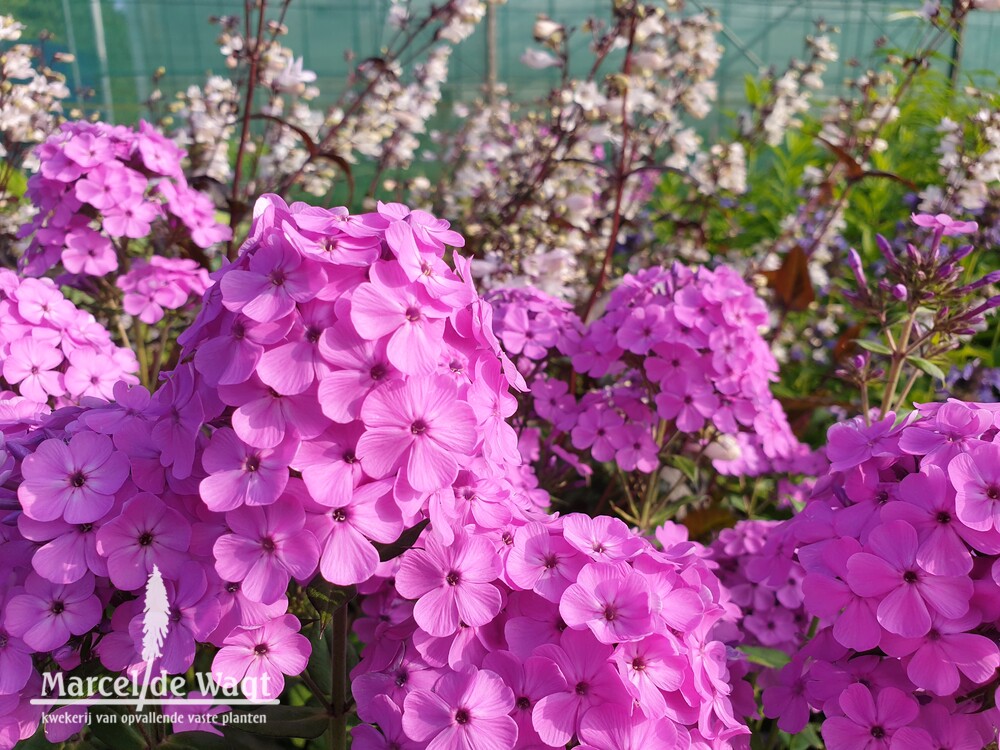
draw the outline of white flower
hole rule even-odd
[[[543,69],[562,65],[562,61],[554,55],[546,51],[533,48],[527,48],[520,58],[521,63],[532,69]]]

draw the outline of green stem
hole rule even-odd
[[[348,605],[345,603],[333,613],[331,651],[332,685],[330,725],[329,729],[331,750],[347,750],[347,644],[349,623],[348,612]]]
[[[904,325],[898,345],[894,348],[888,382],[881,406],[881,415],[884,419],[893,402],[904,362],[908,354],[909,343],[916,317],[915,312],[911,312]]]

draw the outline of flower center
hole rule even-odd
[[[457,585],[460,581],[460,574],[456,571],[450,571],[446,576],[445,581],[449,586],[453,586]]]
[[[146,531],[141,534],[138,539],[138,543],[140,546],[147,547],[153,543],[154,537],[151,532]]]
[[[406,320],[410,322],[415,322],[419,321],[421,317],[421,313],[419,308],[414,306],[410,306],[406,308],[405,313]]]
[[[379,380],[383,378],[386,373],[386,368],[384,364],[379,363],[372,366],[370,370],[370,376],[372,380]]]
[[[83,534],[90,533],[93,529],[93,524],[88,523],[78,525],[78,531]]]
[[[53,602],[50,607],[50,612],[54,615],[59,615],[64,612],[65,606],[63,602],[58,600]]]
[[[455,722],[460,725],[467,724],[470,718],[469,712],[466,709],[462,708],[456,711],[455,716]]]
[[[997,500],[1000,496],[1000,488],[994,485],[990,485],[986,490],[986,495],[989,499],[993,500]]]
[[[903,576],[903,580],[907,583],[911,584],[916,583],[918,579],[918,574],[914,571],[906,571]]]
[[[525,696],[520,696],[516,701],[516,707],[520,710],[528,710],[531,705],[530,699]]]
[[[582,696],[587,695],[589,691],[589,684],[582,681],[576,684],[575,689],[576,694]]]
[[[245,470],[252,473],[259,470],[261,462],[261,457],[255,454],[247,457],[245,464]]]
[[[75,488],[79,488],[83,487],[86,483],[87,479],[86,475],[82,471],[78,471],[70,476],[70,484]]]
[[[638,656],[633,659],[631,664],[632,668],[636,671],[643,671],[646,667],[645,660],[641,657]]]
[[[344,463],[353,464],[357,462],[356,455],[352,452],[345,452],[343,459]]]
[[[286,281],[286,277],[284,271],[280,269],[274,269],[269,276],[271,282],[274,286],[279,287],[283,285]]]
[[[236,582],[228,582],[225,588],[228,593],[237,593],[240,589],[240,583]]]
[[[605,607],[603,614],[605,619],[610,622],[616,619],[617,615],[617,611],[615,607],[611,605]]]
[[[267,654],[269,650],[267,644],[261,643],[254,646],[254,653],[259,656]]]
[[[942,511],[937,514],[936,519],[938,523],[943,524],[947,524],[951,523],[952,519],[951,515],[947,512]]]
[[[418,419],[412,423],[410,429],[412,434],[417,435],[423,434],[427,430],[428,426],[425,421]]]
[[[263,550],[268,553],[272,553],[275,551],[276,547],[275,543],[272,538],[266,537],[261,540],[261,545]]]
[[[877,739],[881,739],[885,737],[885,731],[883,727],[879,726],[875,726],[871,728],[870,734],[873,738]]]
[[[169,612],[169,616],[171,621],[175,623],[181,622],[182,618],[182,614],[181,610],[177,607],[172,607]]]
[[[339,522],[343,522],[347,520],[347,515],[344,508],[338,508],[333,511],[331,515],[334,521]]]
[[[557,558],[554,554],[550,554],[544,558],[544,569],[550,570],[556,568],[558,563]]]

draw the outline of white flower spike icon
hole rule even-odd
[[[169,600],[162,576],[155,563],[147,581],[144,604],[142,658],[145,663],[145,670],[136,709],[141,710],[148,690],[153,662],[162,655],[163,644],[169,628]]]

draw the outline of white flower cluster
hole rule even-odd
[[[416,192],[415,201],[434,205],[438,211],[462,220],[469,243],[481,261],[475,266],[484,287],[530,284],[560,298],[575,299],[588,286],[580,282],[598,272],[610,247],[628,248],[632,239],[645,232],[643,210],[664,171],[680,172],[704,194],[744,191],[746,184],[745,150],[741,144],[719,144],[706,150],[689,121],[707,116],[716,97],[715,74],[723,51],[715,38],[720,26],[707,13],[686,14],[678,3],[669,11],[657,3],[620,4],[610,26],[592,20],[585,27],[594,34],[587,78],[567,78],[542,101],[532,105],[515,104],[502,88],[491,99],[457,111],[466,125],[446,140],[438,138],[442,168],[451,178],[445,190],[440,185]],[[534,40],[545,49],[529,48],[522,61],[530,67],[569,67],[568,32],[561,24],[541,15],[533,29]]]
[[[361,61],[350,75],[348,87],[326,111],[315,106],[319,93],[316,74],[279,41],[286,29],[274,26],[258,56],[255,85],[264,92],[254,105],[253,115],[258,121],[246,146],[252,168],[241,175],[247,196],[275,190],[286,191],[296,186],[315,196],[325,196],[344,169],[363,160],[376,162],[378,172],[406,168],[412,163],[429,119],[435,114],[447,76],[452,45],[466,39],[486,12],[483,0],[451,0],[443,5],[432,7],[425,18],[411,18],[409,4],[396,2],[390,7],[389,24],[403,32],[384,56]],[[254,40],[244,39],[238,18],[222,16],[219,44],[228,66],[235,71],[232,79],[212,75],[203,87],[193,86],[180,95],[172,110],[173,137],[190,152],[190,172],[228,184],[234,177],[231,161],[231,144],[239,136]],[[407,75],[396,56],[419,34],[422,40],[430,28],[437,41]]]
[[[943,178],[943,185],[931,185],[920,193],[920,210],[931,213],[946,212],[957,208],[977,213],[990,205],[995,205],[1000,179],[1000,110],[988,107],[980,107],[973,117],[961,124],[947,117],[942,119],[936,131],[942,135],[937,149],[939,171]]]

